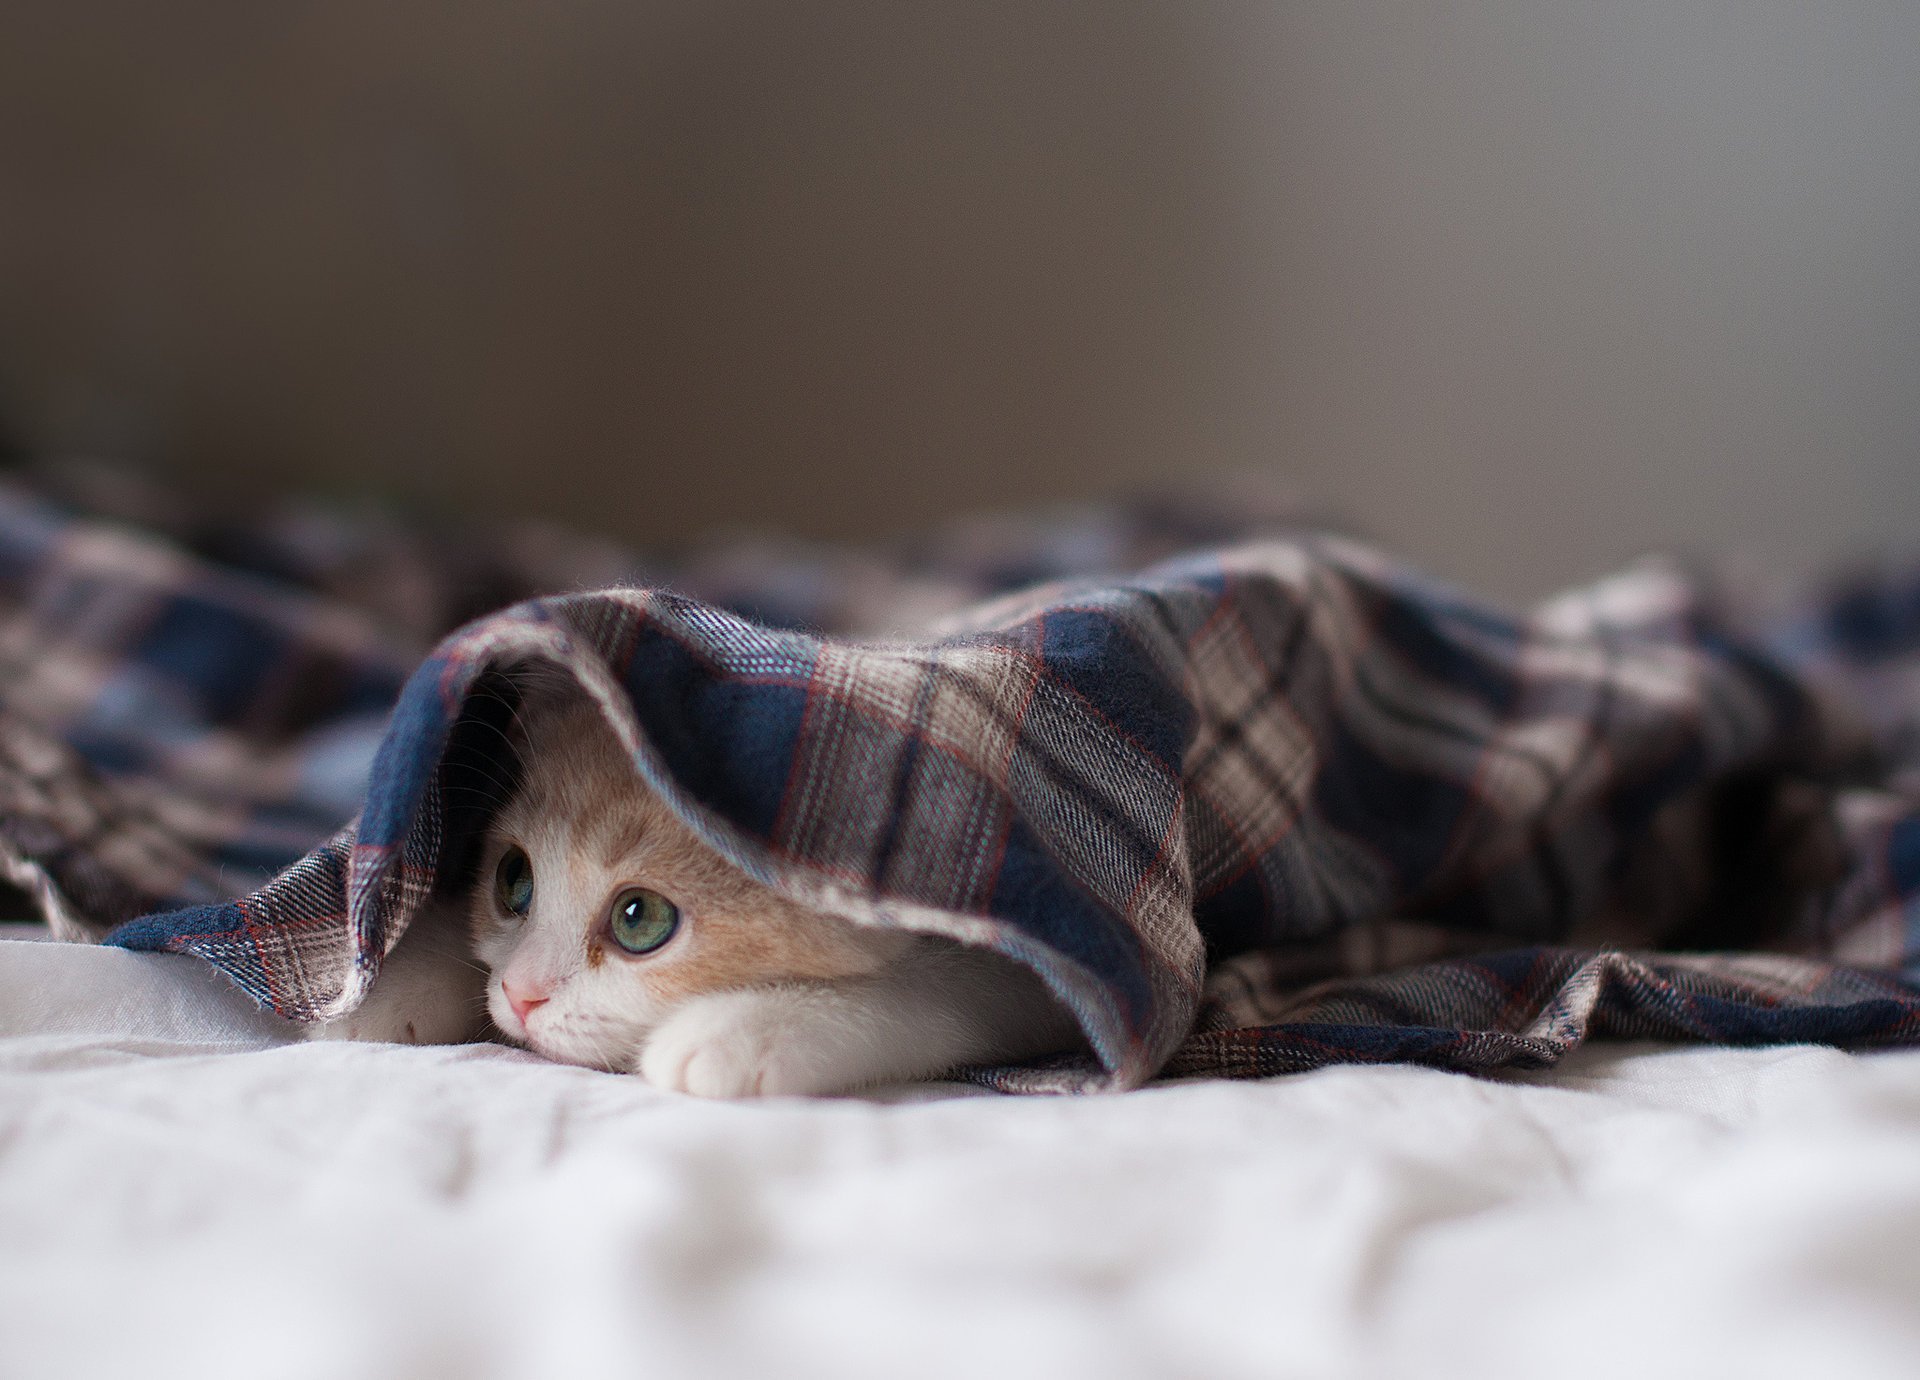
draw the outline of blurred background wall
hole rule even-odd
[[[1461,581],[1518,598],[1655,545],[1747,553],[1786,570],[1920,534],[1920,7],[1907,0],[1514,0],[868,4],[743,0],[329,0],[24,0],[0,15],[0,415],[21,450],[133,458],[222,495],[297,486],[468,511],[542,513],[649,540],[747,524],[831,536],[897,530],[953,509],[1098,494],[1144,482],[1258,469]]]

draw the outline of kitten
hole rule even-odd
[[[859,926],[794,903],[751,879],[705,844],[645,786],[598,710],[577,689],[570,695],[547,693],[524,705],[509,732],[522,766],[519,787],[494,817],[481,851],[478,881],[461,907],[433,909],[413,921],[362,1007],[317,1033],[323,1038],[454,1042],[475,1037],[481,1005],[504,1036],[558,1061],[638,1074],[659,1087],[710,1097],[838,1093],[871,1084],[928,1077],[963,1064],[1007,1062],[1084,1046],[1076,1024],[1031,972],[1008,958],[943,939]],[[466,935],[485,973],[459,952]]]

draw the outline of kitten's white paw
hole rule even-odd
[[[637,1070],[647,1082],[661,1088],[709,1098],[826,1094],[845,1091],[863,1081],[864,1069],[841,1045],[817,1004],[803,989],[773,988],[719,993],[688,1000],[652,1033],[640,1055]]]
[[[423,989],[419,982],[378,982],[360,1006],[338,1018],[309,1024],[304,1033],[309,1041],[350,1041],[401,1044],[460,1044],[479,1038],[475,999],[465,989],[465,977],[461,974],[459,987]]]
[[[338,1040],[408,1044],[456,1044],[479,1037],[484,975],[467,957],[464,935],[442,916],[430,912],[417,919],[386,959],[372,988],[358,1008],[334,1019],[309,1025],[305,1035],[310,1040]]]
[[[371,997],[360,1007],[336,1019],[311,1023],[304,1031],[309,1041],[353,1041],[404,1044],[433,1043],[453,1043],[458,1039],[436,1040],[430,1035],[423,1038],[419,1028],[419,1021],[395,1004],[382,1002],[377,1004]]]

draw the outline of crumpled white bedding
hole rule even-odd
[[[794,1376],[1359,1376],[1882,1375],[1920,1372],[1920,1055],[1599,1047],[1555,1074],[1487,1081],[1409,1068],[1343,1068],[1258,1084],[1203,1082],[1079,1100],[1014,1099],[943,1086],[863,1100],[712,1105],[492,1046],[440,1049],[297,1043],[189,959],[12,940],[0,943],[0,1375],[298,1377],[697,1375]]]

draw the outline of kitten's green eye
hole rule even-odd
[[[533,895],[533,874],[530,862],[525,852],[517,847],[509,847],[502,856],[496,870],[495,883],[496,898],[503,909],[512,914],[524,917],[528,913]]]
[[[646,954],[661,948],[673,937],[680,925],[680,912],[673,902],[655,892],[640,887],[621,892],[613,903],[610,919],[611,932],[616,942],[629,953]]]

